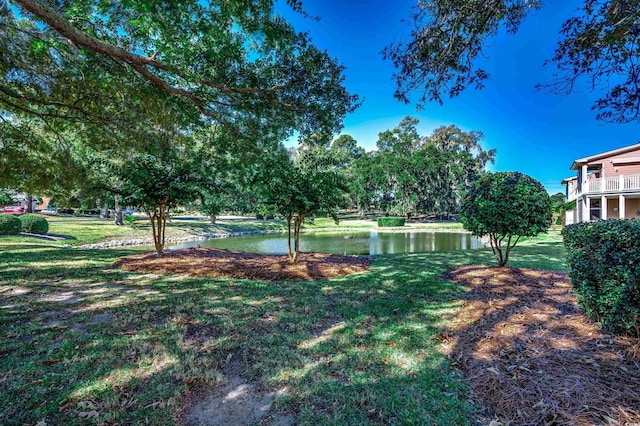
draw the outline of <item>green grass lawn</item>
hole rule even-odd
[[[494,264],[490,250],[422,253],[378,256],[368,272],[338,279],[309,282],[282,282],[144,275],[110,268],[110,262],[135,250],[80,250],[28,240],[0,240],[0,396],[0,424],[96,424],[115,421],[126,424],[173,424],[175,413],[188,391],[214,389],[228,361],[236,364],[244,379],[264,390],[282,390],[282,396],[275,401],[276,413],[294,413],[300,424],[471,424],[472,412],[464,384],[443,355],[437,337],[459,305],[462,290],[441,278],[444,270],[463,264]],[[513,253],[510,266],[564,269],[564,253],[558,233],[523,242]],[[94,228],[86,238],[62,222],[55,225],[81,241],[101,233]]]

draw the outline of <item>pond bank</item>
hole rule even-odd
[[[300,229],[303,233],[326,232],[368,232],[391,233],[405,233],[409,232],[416,233],[437,233],[444,232],[469,234],[469,232],[463,229],[433,228],[415,228],[411,227],[401,228],[355,228],[327,227],[326,228]],[[241,236],[265,234],[286,233],[286,230],[248,230],[246,231],[226,232],[204,233],[181,237],[174,237],[166,238],[166,243],[171,244],[201,241],[209,239],[238,237]],[[107,241],[99,243],[87,244],[76,246],[80,249],[101,249],[130,246],[153,246],[153,238],[143,238],[129,239],[125,238]]]

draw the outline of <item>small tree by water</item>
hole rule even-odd
[[[342,185],[338,171],[332,168],[327,152],[320,149],[310,149],[300,154],[294,162],[285,150],[278,151],[265,165],[258,174],[256,181],[265,204],[270,209],[278,211],[287,222],[288,236],[288,255],[291,263],[297,263],[299,258],[300,237],[301,227],[305,219],[315,214],[331,215],[337,223],[336,211],[342,199]]]
[[[488,236],[493,253],[498,262],[499,266],[505,266],[509,260],[510,253],[522,237],[532,237],[547,231],[552,221],[552,208],[550,198],[541,183],[527,175],[517,172],[499,172],[486,174],[476,181],[463,202],[461,210],[461,218],[464,228],[479,236]]]

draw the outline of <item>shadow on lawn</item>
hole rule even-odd
[[[0,318],[4,325],[0,333],[0,390],[7,402],[0,415],[0,423],[34,423],[44,419],[52,424],[79,424],[109,422],[170,424],[184,403],[198,403],[197,395],[214,392],[232,358],[240,376],[261,392],[286,389],[274,402],[273,415],[292,413],[300,423],[376,423],[431,422],[464,424],[468,413],[459,382],[448,368],[435,337],[441,326],[441,317],[453,308],[457,288],[432,276],[439,272],[425,266],[426,257],[419,255],[380,258],[370,272],[340,279],[309,282],[278,282],[143,275],[111,269],[106,265],[127,250],[40,250],[24,253],[8,268],[1,259],[0,273],[10,273],[10,282],[0,295]],[[445,262],[449,254],[434,257]]]
[[[588,319],[577,305],[572,287],[566,274],[546,271],[511,268],[492,268],[469,266],[455,269],[446,276],[450,279],[471,287],[465,297],[464,306],[458,315],[458,326],[451,332],[443,335],[445,341],[451,348],[451,358],[464,373],[481,406],[487,407],[485,422],[491,421],[494,416],[506,423],[521,424],[629,424],[640,422],[640,362],[629,349],[636,340],[618,338],[603,332],[599,326]]]
[[[285,389],[273,403],[273,415],[293,415],[298,422],[327,424],[410,423],[467,424],[469,413],[464,388],[444,358],[437,336],[458,307],[460,288],[440,278],[444,270],[465,263],[493,263],[491,251],[449,252],[377,257],[369,272],[332,280],[267,282],[242,279],[200,278],[130,273],[107,266],[117,257],[135,252],[130,250],[80,250],[40,249],[0,253],[0,273],[3,277],[0,310],[0,391],[7,401],[0,415],[0,423],[35,423],[44,419],[51,424],[79,424],[107,422],[169,424],[175,421],[175,413],[201,401],[209,393],[214,393],[232,362],[236,373],[260,392]]]

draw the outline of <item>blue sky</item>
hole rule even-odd
[[[416,110],[415,103],[406,105],[393,98],[394,88],[391,76],[394,70],[390,62],[384,61],[380,53],[385,46],[407,34],[410,28],[401,19],[407,19],[416,0],[303,0],[303,8],[311,15],[320,17],[320,21],[306,19],[282,7],[282,14],[300,31],[308,31],[317,46],[326,50],[346,66],[346,87],[364,99],[363,105],[346,118],[343,132],[351,135],[367,150],[374,149],[379,132],[395,127],[403,117],[410,115],[420,119],[419,131],[423,135],[429,135],[437,126],[454,124],[466,131],[479,130],[485,134],[482,144],[486,149],[497,148],[496,163],[489,168],[495,171],[518,171],[528,174],[542,182],[550,193],[565,192],[560,180],[574,174],[569,168],[574,159],[632,144],[640,140],[640,124],[604,124],[597,121],[591,107],[598,94],[588,92],[586,84],[567,97],[537,91],[534,86],[551,80],[554,65],[543,66],[544,61],[552,56],[556,44],[561,23],[576,12],[583,2],[579,0],[546,0],[543,8],[527,18],[516,35],[509,35],[504,31],[490,42],[490,46],[480,65],[492,75],[483,90],[468,90],[459,97],[445,100],[443,107],[436,103],[427,104],[423,110]]]

